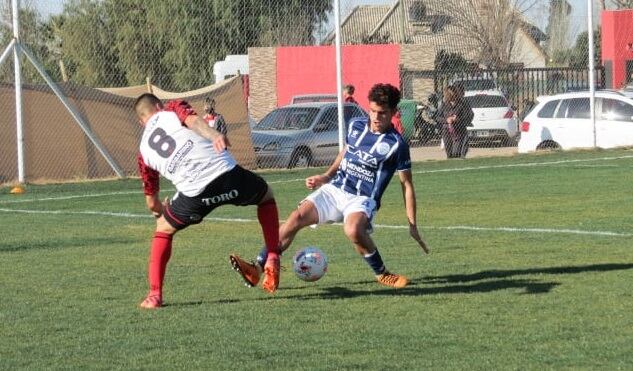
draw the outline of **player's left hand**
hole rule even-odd
[[[422,238],[419,233],[416,225],[412,224],[410,224],[409,229],[410,234],[413,239],[419,244],[424,253],[429,254],[429,249],[426,243]]]
[[[221,134],[217,136],[213,139],[213,141],[214,149],[219,153],[223,152],[225,150],[229,147],[230,147],[230,143],[227,137]]]

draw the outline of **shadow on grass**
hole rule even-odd
[[[620,264],[614,263],[612,264],[598,264],[582,266],[565,266],[557,267],[535,268],[508,270],[493,270],[483,271],[471,274],[461,274],[437,276],[428,276],[423,278],[423,282],[430,283],[441,283],[468,282],[491,279],[505,278],[515,276],[549,274],[576,274],[588,272],[602,272],[633,269],[633,264]]]
[[[223,299],[212,301],[210,303],[221,304],[226,304],[239,303],[245,301],[262,301],[283,299],[298,300],[324,300],[347,299],[366,296],[425,296],[443,294],[460,294],[487,293],[501,290],[514,289],[523,289],[522,294],[538,294],[547,293],[560,284],[556,282],[543,282],[532,280],[525,280],[521,279],[511,280],[500,280],[484,282],[466,285],[453,285],[437,287],[417,287],[415,282],[404,288],[400,289],[383,288],[377,289],[357,290],[339,286],[323,287],[319,287],[320,292],[313,292],[304,294],[284,295],[284,293],[296,289],[292,288],[287,290],[282,288],[278,290],[277,295],[251,299]],[[370,281],[371,285],[375,285],[375,281]]]

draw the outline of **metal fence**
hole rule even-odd
[[[298,1],[256,0],[197,0],[173,2],[144,0],[59,0],[21,1],[19,12],[19,38],[14,38],[12,0],[0,1],[0,49],[8,51],[0,67],[0,102],[2,106],[0,151],[0,183],[18,181],[18,156],[23,158],[25,181],[34,181],[135,175],[134,161],[139,131],[129,105],[135,94],[151,90],[164,99],[184,98],[192,101],[199,112],[205,115],[205,100],[215,100],[215,110],[225,117],[236,155],[251,168],[314,166],[329,163],[338,151],[338,122],[336,118],[337,68],[335,48],[335,2],[331,0]],[[481,76],[490,75],[513,111],[514,127],[535,96],[588,86],[586,14],[576,9],[562,11],[548,1],[500,0],[461,0],[448,3],[438,0],[340,0],[341,83],[354,86],[356,104],[346,106],[343,120],[366,114],[368,89],[377,82],[386,82],[401,87],[403,95],[400,112],[403,135],[413,145],[422,144],[421,135],[434,137],[424,143],[440,147],[438,128],[421,127],[420,123],[432,121],[432,113],[425,109],[429,94],[474,73],[465,71],[476,66]],[[15,59],[10,46],[17,41],[21,64],[22,107],[16,110]],[[600,67],[596,73],[597,86],[604,87],[607,73]],[[15,121],[21,110],[25,131],[19,132]],[[221,88],[234,75],[240,87]],[[113,132],[126,137],[125,141],[106,137]],[[500,144],[496,141],[482,141],[483,147]],[[508,136],[515,141],[519,133],[515,130]],[[68,97],[60,104],[57,93]],[[417,159],[428,158],[423,151]]]

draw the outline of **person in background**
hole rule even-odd
[[[467,127],[472,125],[474,114],[471,107],[464,98],[463,91],[460,87],[452,85],[445,88],[443,92],[443,103],[438,114],[438,121],[442,126],[442,137],[447,158],[465,158],[468,151],[469,140]]]
[[[348,84],[344,86],[343,90],[343,94],[344,102],[349,103],[353,103],[358,104],[356,100],[354,99],[353,95],[355,91],[355,87],[350,84]]]
[[[226,136],[227,134],[227,126],[223,116],[215,111],[216,101],[210,97],[207,97],[205,100],[204,109],[206,114],[203,118],[207,123],[210,127],[216,130],[222,134]]]
[[[397,108],[395,113],[392,118],[392,124],[395,130],[402,136],[404,135],[404,130],[401,117],[401,113],[400,109]]]

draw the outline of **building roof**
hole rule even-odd
[[[478,59],[478,51],[473,49],[473,38],[465,35],[463,26],[453,22],[454,18],[447,14],[447,2],[440,0],[396,0],[393,5],[365,5],[354,8],[341,24],[341,40],[343,44],[367,44],[388,43],[434,45],[437,50],[442,49],[458,52],[468,59],[474,60]],[[520,25],[516,32],[522,32],[545,60],[546,55],[540,44],[546,37],[542,31],[519,16]],[[334,42],[335,35],[333,31],[324,40],[323,44],[330,44]],[[421,6],[423,10],[413,10],[414,6]],[[478,15],[473,12],[474,18]]]

